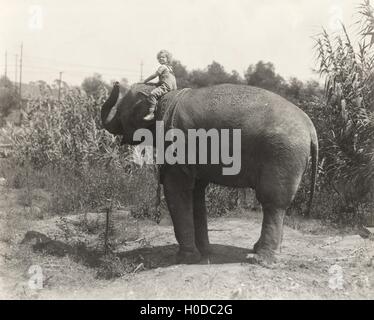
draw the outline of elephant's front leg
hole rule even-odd
[[[201,255],[196,246],[195,241],[195,234],[193,208],[193,198],[194,178],[185,173],[177,166],[172,166],[165,170],[163,182],[165,197],[173,223],[175,235],[179,245],[179,251],[177,255],[177,263],[184,263],[189,264],[199,262],[201,259]]]
[[[207,185],[208,184],[202,181],[198,180],[197,179],[193,193],[193,208],[195,231],[195,242],[198,249],[203,256],[208,256],[210,252],[210,247],[208,235],[207,212],[205,202],[205,190]]]

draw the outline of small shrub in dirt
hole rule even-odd
[[[123,276],[126,274],[133,272],[136,267],[136,266],[130,263],[126,263],[125,259],[121,260],[119,257],[114,254],[108,254],[101,258],[101,263],[98,269],[96,274],[97,278],[108,279],[110,279]]]

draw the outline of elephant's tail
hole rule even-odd
[[[311,180],[310,195],[309,199],[307,212],[307,216],[310,216],[310,213],[314,195],[317,176],[318,164],[318,153],[319,149],[318,144],[318,140],[316,132],[314,128],[314,126],[312,131],[311,138],[311,151],[312,171]]]

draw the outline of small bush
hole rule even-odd
[[[101,127],[100,108],[108,93],[104,90],[97,98],[89,97],[79,91],[72,91],[66,94],[60,102],[49,96],[44,96],[39,99],[29,101],[23,113],[21,127],[9,124],[1,129],[1,134],[7,142],[12,143],[13,147],[9,155],[8,167],[12,167],[7,176],[10,185],[16,188],[45,188],[51,195],[51,205],[50,210],[58,214],[82,210],[96,209],[106,206],[109,199],[117,205],[133,205],[135,213],[139,216],[151,216],[155,193],[155,177],[148,166],[141,167],[134,163],[131,153],[131,149],[125,146],[120,146],[118,138],[114,137]]]

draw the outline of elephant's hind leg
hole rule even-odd
[[[207,183],[198,180],[195,185],[193,193],[193,212],[194,216],[195,236],[195,242],[198,249],[203,256],[208,256],[210,252],[210,247],[208,235],[207,214],[205,202],[205,191]]]
[[[263,219],[260,239],[256,243],[253,248],[254,252],[257,254],[260,259],[270,263],[275,261],[275,254],[279,252],[283,235],[283,220],[285,212],[285,209],[277,207],[271,204],[263,204]]]
[[[260,182],[256,189],[256,194],[257,198],[262,205],[263,211],[263,220],[262,224],[261,235],[259,239],[253,247],[254,251],[257,255],[257,257],[267,262],[271,262],[275,261],[275,254],[280,251],[280,248],[283,235],[283,222],[285,211],[293,199],[301,179],[302,171],[296,168],[292,171],[287,169],[280,168],[276,166],[272,166],[263,170]]]
[[[201,255],[195,244],[195,233],[193,209],[193,189],[194,181],[190,180],[193,178],[186,175],[178,166],[171,166],[165,172],[163,181],[165,197],[173,223],[175,235],[179,245],[179,251],[177,255],[177,263],[198,263],[201,259]]]

